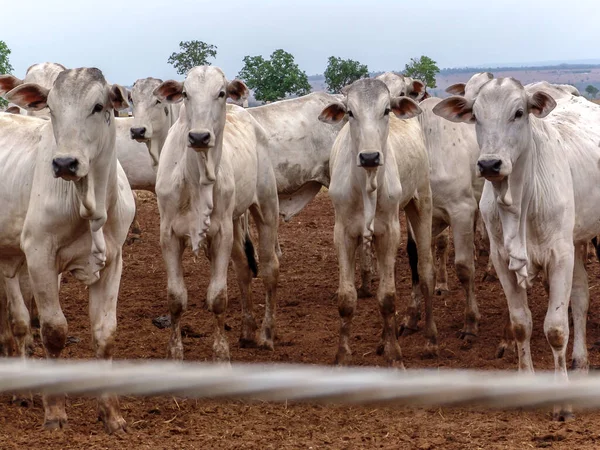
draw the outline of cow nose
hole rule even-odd
[[[205,148],[209,145],[211,138],[211,134],[208,132],[189,132],[188,136],[189,146],[196,148]]]
[[[130,130],[131,138],[134,139],[143,139],[145,138],[146,128],[144,127],[140,127],[136,128],[132,127]]]
[[[372,152],[368,153],[361,153],[359,154],[359,158],[360,166],[365,167],[375,167],[380,165],[380,153],[378,152]]]
[[[52,162],[52,166],[54,173],[54,177],[71,177],[76,174],[79,164],[77,159],[68,157],[61,157],[59,158],[54,158]]]
[[[501,160],[494,159],[492,160],[482,160],[478,161],[477,165],[482,176],[494,176],[499,175],[502,164]]]

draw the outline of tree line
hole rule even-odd
[[[311,90],[309,80],[315,76],[309,77],[296,63],[292,54],[281,49],[277,49],[267,59],[262,56],[246,56],[242,59],[244,64],[237,77],[245,82],[248,87],[253,90],[256,100],[265,102],[280,100],[290,96],[299,96],[308,94]],[[340,93],[343,87],[359,79],[369,77],[368,67],[358,61],[331,56],[323,75],[327,89],[331,93]],[[168,59],[168,63],[173,65],[179,75],[185,75],[191,68],[201,65],[210,65],[212,60],[216,57],[217,47],[202,41],[195,40],[179,42],[179,52],[173,52]],[[425,55],[418,58],[412,58],[405,68],[403,74],[423,81],[427,87],[436,88],[435,76],[439,71],[435,61]]]

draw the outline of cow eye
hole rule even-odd
[[[390,114],[391,110],[390,108],[386,108],[384,112],[384,116],[388,116]]]
[[[184,91],[182,93],[182,97],[187,99],[188,97],[187,93]]]
[[[160,100],[156,100],[155,106],[156,105],[161,104],[161,101]]]
[[[405,93],[404,92],[400,92],[399,96],[401,97],[405,96]]]
[[[222,98],[225,97],[225,91],[220,91],[218,95],[218,98]]]
[[[128,95],[128,101],[132,104],[133,104],[133,100],[131,95]]]
[[[519,118],[523,117],[524,113],[524,111],[520,109],[516,111],[515,115],[515,119],[519,119]]]
[[[475,122],[477,121],[477,119],[475,115],[476,114],[472,114],[472,121]]]
[[[353,118],[354,116],[352,112],[353,111],[348,110],[347,112],[348,116]]]
[[[102,104],[98,103],[94,106],[93,111],[93,113],[97,113],[101,112],[104,108],[104,106]]]

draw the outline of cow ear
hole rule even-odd
[[[345,116],[347,111],[346,107],[343,103],[339,102],[334,102],[327,106],[320,114],[318,118],[321,121],[325,123],[332,124],[339,123]]]
[[[23,84],[23,80],[17,78],[12,75],[5,74],[7,75],[0,75],[0,95],[5,95],[5,94],[19,85]]]
[[[447,88],[446,88],[445,92],[446,92],[453,95],[464,96],[465,94],[466,83],[458,83],[452,85]]]
[[[47,99],[49,90],[34,83],[21,84],[4,95],[7,100],[16,105],[29,111],[39,111],[43,109],[47,106]]]
[[[469,100],[459,96],[455,96],[444,99],[433,108],[433,113],[452,122],[463,123],[475,123],[476,121],[472,108],[473,108],[473,100]]]
[[[557,105],[555,100],[549,95],[542,91],[538,91],[533,94],[529,96],[528,107],[530,113],[539,118],[543,118],[547,116]]]
[[[114,110],[119,111],[125,109],[129,107],[129,103],[127,101],[127,94],[126,89],[117,84],[113,84],[110,88],[109,93],[109,98],[111,103]]]
[[[394,113],[397,118],[402,119],[407,119],[415,117],[423,111],[421,109],[415,101],[405,96],[400,97],[393,97],[391,100],[391,109]]]
[[[423,95],[421,99],[422,102],[424,100],[431,97],[431,95],[426,91]]]
[[[174,80],[167,80],[159,85],[152,93],[161,101],[166,101],[169,103],[180,103],[183,99],[183,82],[179,82]]]
[[[422,82],[418,80],[413,80],[411,84],[408,88],[408,95],[413,98],[418,98],[421,93],[425,91],[425,84]]]
[[[227,93],[228,97],[235,101],[247,98],[249,94],[249,91],[246,85],[242,81],[238,80],[234,80],[229,82],[227,86]]]
[[[17,106],[10,106],[4,111],[5,113],[14,114],[20,114],[20,108]]]

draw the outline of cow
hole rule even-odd
[[[135,212],[133,196],[115,152],[115,128],[113,110],[127,107],[125,90],[117,85],[108,85],[101,71],[95,68],[81,68],[61,71],[50,89],[31,83],[20,84],[6,94],[8,100],[32,112],[48,109],[50,120],[18,115],[0,115],[0,168],[3,182],[0,186],[0,201],[2,205],[0,219],[0,263],[9,300],[21,307],[13,312],[13,333],[16,340],[25,338],[29,324],[29,314],[20,297],[17,274],[26,260],[31,286],[40,318],[42,343],[47,358],[58,358],[66,343],[67,323],[59,302],[59,274],[69,272],[88,286],[90,317],[93,347],[97,358],[112,359],[117,320],[116,307],[122,268],[122,247]],[[109,433],[125,429],[116,395],[104,394],[98,399],[99,415]],[[63,428],[67,421],[64,395],[44,395],[45,428]]]
[[[408,96],[416,101],[420,101],[424,99],[426,92],[424,83],[418,80],[399,74],[392,72],[386,72],[374,78],[384,82],[388,87],[392,96]]]
[[[588,205],[600,200],[600,147],[600,107],[572,95],[557,100],[542,90],[528,91],[518,81],[511,78],[491,79],[481,87],[474,98],[454,96],[439,102],[433,112],[451,121],[475,124],[480,153],[477,165],[480,173],[486,180],[480,204],[482,214],[490,239],[490,255],[506,296],[511,321],[518,348],[519,371],[533,372],[530,347],[532,324],[526,289],[540,271],[545,277],[549,299],[544,331],[553,353],[557,380],[567,380],[566,351],[569,334],[568,306],[571,301],[574,330],[572,367],[584,373],[589,369],[586,342],[586,321],[589,299],[588,281],[582,252],[583,245],[600,231],[600,214]],[[572,414],[570,405],[556,405],[553,418],[564,421]]]
[[[174,359],[183,359],[180,319],[187,306],[187,293],[183,277],[182,254],[187,245],[197,254],[202,247],[210,260],[211,274],[206,301],[208,308],[214,315],[215,328],[213,355],[217,361],[229,362],[229,347],[224,329],[224,322],[227,303],[227,269],[230,257],[234,264],[242,297],[242,327],[240,341],[242,347],[256,345],[256,324],[254,319],[250,289],[252,274],[256,272],[253,247],[246,228],[242,226],[244,213],[249,209],[258,228],[260,272],[266,292],[265,313],[258,344],[262,347],[270,349],[274,348],[276,292],[279,273],[279,263],[275,251],[278,223],[278,205],[276,180],[266,147],[267,138],[262,128],[245,109],[226,103],[227,98],[238,99],[249,91],[240,80],[227,81],[221,69],[210,66],[199,66],[190,70],[183,82],[165,81],[153,91],[160,101],[171,103],[183,102],[179,119],[170,130],[160,156],[156,188],[160,217],[160,241],[168,278],[168,299],[172,331],[167,355]]]
[[[421,111],[417,103],[408,97],[391,96],[389,90],[383,81],[375,79],[360,79],[346,89],[346,99],[327,105],[318,118],[327,123],[338,123],[347,117],[348,122],[339,133],[332,148],[330,157],[331,177],[329,192],[335,211],[334,242],[338,258],[340,279],[337,295],[340,318],[340,330],[339,345],[335,360],[337,364],[348,365],[351,359],[350,328],[356,305],[357,293],[354,281],[354,267],[357,248],[361,245],[367,254],[373,249],[377,259],[380,278],[377,296],[383,321],[383,333],[377,352],[384,355],[388,364],[403,369],[401,350],[398,343],[395,310],[396,291],[394,277],[395,261],[400,238],[399,209],[403,208],[415,234],[419,256],[419,270],[422,292],[426,302],[426,320],[427,352],[437,353],[437,332],[432,312],[433,275],[431,249],[431,191],[429,181],[429,163],[419,123],[415,118]],[[413,320],[419,311],[410,306],[405,321]]]

